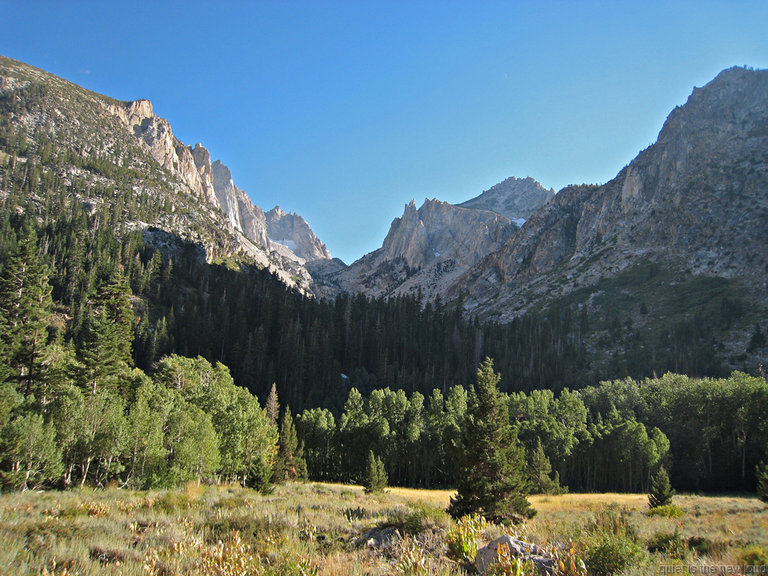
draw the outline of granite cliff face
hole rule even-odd
[[[228,169],[220,161],[212,162],[209,152],[200,144],[189,148],[175,137],[168,121],[155,115],[150,101],[145,99],[129,102],[121,102],[93,93],[38,69],[0,56],[0,96],[10,103],[7,128],[28,134],[34,151],[39,151],[45,142],[52,150],[65,151],[70,163],[61,166],[62,184],[67,187],[78,184],[71,194],[90,205],[97,205],[106,199],[88,196],[90,190],[114,189],[119,196],[126,187],[126,177],[131,179],[131,193],[145,196],[162,205],[149,221],[122,222],[129,229],[147,229],[148,241],[166,237],[148,229],[155,228],[199,245],[208,260],[227,258],[248,261],[271,270],[287,284],[306,294],[312,293],[312,279],[304,265],[305,259],[283,245],[270,243],[266,216],[262,209],[252,203],[245,192],[236,187]],[[114,174],[120,174],[122,181],[112,180]],[[312,234],[307,225],[304,236]]]
[[[221,161],[217,160],[212,165],[213,180],[215,193],[222,210],[233,227],[242,233],[259,247],[266,251],[271,249],[267,230],[266,219],[263,209],[253,204],[246,193],[235,185],[230,170]]]
[[[652,262],[657,270],[667,271],[681,278],[719,278],[744,288],[750,300],[764,307],[768,299],[765,276],[768,265],[768,72],[734,68],[724,71],[703,88],[695,89],[684,106],[676,108],[668,117],[655,144],[645,150],[613,180],[602,186],[569,187],[561,191],[529,219],[525,226],[494,253],[485,258],[455,284],[449,295],[467,294],[466,310],[484,317],[506,321],[534,306],[576,293],[598,295],[597,286],[643,263]]]
[[[542,206],[554,198],[555,194],[554,189],[547,190],[538,182],[531,177],[521,178],[510,177],[474,198],[459,204],[460,207],[471,208],[493,211],[505,216],[520,226],[535,212]]]
[[[269,237],[271,242],[281,244],[287,247],[298,256],[308,262],[331,259],[330,251],[316,236],[304,218],[297,214],[284,212],[280,207],[276,206],[266,214],[266,220]]]
[[[180,182],[213,207],[218,207],[209,170],[207,172],[199,170],[197,163],[199,159],[194,156],[194,151],[178,140],[174,135],[168,121],[155,115],[150,100],[143,99],[136,101],[121,103],[110,103],[107,108],[125,123],[126,127],[147,147],[153,159],[163,168],[177,177]],[[208,155],[208,167],[210,167],[210,159]]]
[[[347,267],[337,261],[309,267],[316,281],[317,291],[328,297],[338,292],[361,293],[376,297],[419,294],[431,299],[442,293],[476,262],[503,244],[517,228],[507,217],[485,210],[463,208],[433,199],[426,200],[418,210],[413,200],[406,206],[402,217],[394,219],[381,248],[365,256]]]
[[[315,291],[323,297],[332,297],[339,293],[363,293],[369,296],[382,297],[393,295],[420,295],[427,299],[445,296],[474,265],[503,245],[533,212],[552,199],[554,192],[548,191],[532,178],[510,178],[478,196],[459,205],[454,205],[434,199],[426,199],[419,209],[413,201],[406,205],[402,217],[394,219],[381,248],[367,255],[348,266],[337,260],[320,262],[309,266],[315,281]]]

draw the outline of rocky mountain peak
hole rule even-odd
[[[556,192],[552,189],[548,190],[531,177],[521,178],[510,177],[486,190],[478,196],[460,204],[461,207],[488,210],[499,213],[520,225],[542,206],[551,200]]]
[[[272,242],[280,244],[289,248],[298,256],[308,262],[331,259],[330,251],[316,236],[304,218],[294,213],[287,213],[278,206],[266,213],[266,220],[269,237]]]
[[[209,170],[207,174],[202,174],[198,168],[198,160],[193,155],[193,150],[175,138],[168,120],[155,116],[151,101],[144,99],[108,105],[109,111],[120,119],[126,127],[148,150],[155,161],[164,169],[169,171],[194,193],[206,202],[211,208],[219,208]]]
[[[505,217],[494,212],[459,207],[433,198],[425,200],[418,210],[414,200],[405,205],[402,217],[394,219],[381,248],[365,256],[347,267],[340,265],[312,267],[318,291],[329,296],[339,292],[362,292],[370,296],[409,295],[420,294],[430,299],[442,293],[476,262],[502,245],[517,228]]]
[[[20,113],[8,114],[6,108],[0,111],[0,124],[35,126],[34,138],[42,135],[55,150],[68,150],[83,159],[59,168],[65,185],[70,185],[74,177],[93,184],[92,190],[130,190],[129,194],[149,195],[159,207],[148,222],[146,215],[140,220],[120,223],[130,229],[154,227],[159,233],[147,233],[147,237],[175,236],[198,245],[207,259],[232,258],[269,268],[287,284],[309,294],[312,279],[304,266],[304,260],[283,246],[272,248],[263,211],[252,203],[246,194],[235,186],[229,171],[221,162],[211,162],[210,152],[203,145],[187,146],[175,137],[169,122],[155,115],[151,101],[144,99],[122,102],[91,92],[55,76],[0,55],[0,90],[13,90],[35,85],[35,97]],[[112,201],[113,193],[106,199],[98,198],[91,196],[81,197],[79,192],[75,201],[94,202]],[[99,168],[92,169],[93,158],[98,158]],[[113,173],[122,174],[120,179],[112,180]],[[171,243],[157,242],[164,247]],[[37,150],[38,142],[31,149]]]
[[[671,111],[655,143],[643,151],[611,181],[602,186],[569,187],[563,190],[533,215],[527,224],[500,249],[480,263],[461,282],[470,295],[465,302],[476,311],[505,321],[520,314],[539,299],[563,296],[607,280],[648,260],[679,276],[705,276],[739,280],[764,293],[753,297],[766,301],[764,271],[768,263],[768,195],[768,71],[728,69],[702,88],[695,88],[685,104]]]

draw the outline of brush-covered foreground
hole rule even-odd
[[[121,490],[13,493],[0,496],[0,569],[5,574],[32,575],[179,575],[183,574],[228,575],[465,574],[468,568],[447,543],[456,541],[459,526],[444,513],[452,492],[393,488],[383,495],[365,495],[360,487],[311,483],[279,485],[269,496],[235,486],[189,486],[179,490],[142,492]],[[675,502],[684,512],[683,517],[648,516],[646,495],[608,494],[569,494],[530,497],[539,514],[526,524],[513,528],[513,535],[559,552],[562,559],[585,559],[591,574],[609,573],[621,569],[626,574],[693,573],[692,567],[734,567],[764,565],[768,560],[768,507],[751,497],[676,496]],[[399,536],[385,546],[370,546],[363,534],[375,527],[395,527]],[[504,533],[503,527],[486,526],[476,535],[479,546]],[[524,565],[509,574],[528,574],[533,568]]]

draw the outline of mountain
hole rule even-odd
[[[18,236],[20,212],[34,217],[41,251],[54,273],[50,280],[67,338],[79,343],[88,312],[87,300],[101,282],[124,270],[137,297],[137,365],[148,366],[163,353],[201,354],[231,366],[240,379],[261,389],[277,380],[295,383],[295,400],[312,397],[322,355],[322,384],[330,390],[338,383],[338,367],[364,388],[372,375],[389,386],[404,382],[439,383],[468,374],[485,354],[494,358],[517,386],[574,386],[630,374],[639,377],[669,370],[696,375],[718,375],[735,368],[754,371],[768,359],[765,334],[768,303],[768,72],[735,68],[724,71],[670,114],[656,141],[604,186],[570,186],[553,195],[531,179],[509,179],[459,206],[433,199],[406,205],[402,217],[394,219],[382,247],[348,266],[332,257],[301,217],[276,208],[265,213],[235,184],[229,169],[199,144],[189,147],[174,137],[169,122],[155,115],[150,101],[121,102],[91,92],[24,64],[3,57],[0,61],[0,205],[2,209],[0,258],[7,256]],[[336,314],[334,344],[329,346],[328,314]],[[423,339],[431,339],[430,357],[423,356]],[[313,294],[322,296],[321,303],[300,297]],[[409,354],[399,352],[407,338]],[[297,292],[287,297],[284,285]],[[323,298],[342,296],[332,304]]]
[[[347,267],[338,261],[309,266],[315,279],[317,292],[323,296],[333,296],[339,293],[362,293],[372,297],[419,295],[431,299],[455,284],[458,278],[483,257],[501,246],[511,235],[517,227],[509,218],[490,211],[458,207],[436,199],[426,200],[418,210],[413,200],[406,205],[402,217],[394,219],[381,248],[363,257]]]
[[[459,205],[454,205],[435,199],[426,199],[418,210],[413,200],[406,205],[402,217],[394,219],[380,249],[366,255],[349,266],[335,260],[313,264],[309,268],[315,280],[316,292],[322,296],[332,297],[340,293],[362,293],[374,297],[381,297],[410,295],[433,299],[452,288],[466,272],[484,257],[498,249],[533,212],[552,198],[554,191],[548,191],[532,178],[519,179],[510,178],[478,196]]]
[[[520,227],[537,210],[552,199],[555,195],[555,191],[546,189],[531,177],[521,178],[510,177],[500,183],[493,186],[476,197],[459,204],[458,207],[472,208],[496,212],[508,218]]]
[[[466,314],[484,321],[506,323],[524,317],[552,320],[583,352],[587,369],[599,376],[673,369],[695,374],[716,374],[728,369],[746,369],[768,360],[762,319],[768,310],[768,143],[768,72],[741,68],[726,69],[704,87],[695,89],[686,103],[672,111],[654,143],[604,185],[569,186],[555,194],[532,179],[509,178],[472,199],[455,206],[436,200],[426,200],[418,210],[412,201],[393,222],[382,247],[348,266],[330,259],[310,266],[318,294],[361,293],[373,298],[408,295],[459,303]]]
[[[564,189],[531,216],[526,225],[454,283],[445,297],[462,298],[466,311],[482,318],[506,322],[530,310],[567,307],[591,319],[592,346],[614,353],[620,348],[626,349],[631,338],[638,347],[671,346],[674,330],[685,327],[705,333],[723,343],[720,351],[736,366],[750,344],[751,337],[761,334],[760,322],[768,306],[768,286],[765,279],[768,268],[768,72],[731,67],[702,88],[694,89],[686,104],[671,111],[655,143],[641,153],[611,181],[602,186],[573,186]]]
[[[272,271],[286,284],[308,295],[312,290],[312,278],[304,266],[306,258],[328,258],[327,250],[297,255],[289,246],[313,242],[322,246],[303,220],[305,226],[293,225],[297,237],[283,236],[284,244],[270,241],[270,225],[263,210],[252,203],[247,194],[235,185],[229,169],[219,161],[212,162],[209,153],[200,143],[191,148],[176,138],[168,121],[155,115],[150,100],[123,102],[91,92],[48,73],[5,57],[0,57],[0,117],[3,139],[11,149],[20,149],[22,153],[0,157],[11,176],[4,178],[0,193],[6,196],[10,193],[9,184],[20,172],[26,192],[44,203],[44,193],[32,178],[52,183],[91,207],[120,201],[124,209],[117,222],[123,230],[143,229],[150,241],[160,241],[155,229],[200,246],[207,261],[229,260],[254,264]]]
[[[330,251],[317,237],[311,229],[305,219],[296,213],[285,213],[278,205],[266,214],[266,219],[269,237],[273,243],[281,244],[287,247],[294,253],[308,262],[331,259]]]

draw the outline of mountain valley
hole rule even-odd
[[[638,375],[673,369],[711,375],[735,368],[753,371],[768,360],[763,321],[768,305],[765,277],[768,266],[768,72],[734,68],[724,71],[670,114],[656,141],[607,184],[570,186],[556,193],[530,178],[509,178],[472,199],[453,205],[435,198],[407,204],[401,217],[394,219],[381,247],[348,265],[334,258],[302,217],[276,207],[266,212],[236,185],[227,165],[213,160],[202,144],[187,146],[174,136],[169,122],[155,115],[150,101],[120,102],[91,92],[20,62],[2,58],[0,65],[1,138],[0,195],[6,204],[17,197],[42,215],[53,199],[79,202],[92,217],[108,219],[117,238],[139,232],[147,245],[178,259],[184,245],[195,246],[200,262],[231,267],[252,266],[267,271],[297,293],[327,302],[361,295],[373,302],[408,298],[461,314],[486,326],[549,322],[559,334],[548,345],[564,354],[560,339],[565,337],[584,359],[574,382],[631,373]],[[470,356],[476,358],[490,346],[477,345]],[[523,373],[531,375],[532,346]]]

